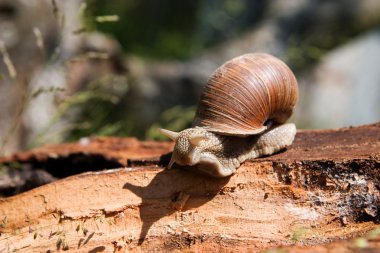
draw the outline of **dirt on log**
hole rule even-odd
[[[4,198],[0,199],[0,252],[53,252],[66,250],[84,252],[165,252],[169,251],[204,252],[255,252],[274,249],[270,252],[380,252],[380,138],[380,123],[371,125],[333,130],[303,130],[298,132],[294,144],[285,151],[275,155],[245,162],[232,177],[221,179],[211,178],[177,166],[171,170],[165,170],[173,144],[168,142],[141,142],[131,138],[84,138],[76,143],[51,145],[1,158],[3,180],[0,184]]]

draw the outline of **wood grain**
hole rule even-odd
[[[58,175],[72,175],[23,193],[0,200],[0,251],[37,252],[64,250],[87,252],[105,252],[122,251],[143,252],[148,251],[165,252],[169,251],[214,252],[256,252],[271,248],[285,247],[288,252],[324,252],[328,250],[343,249],[350,253],[362,247],[361,240],[367,243],[366,247],[375,251],[379,248],[379,234],[365,235],[376,228],[380,218],[379,212],[380,200],[380,123],[366,126],[333,130],[299,131],[293,145],[286,151],[276,155],[245,162],[231,178],[215,179],[192,173],[183,168],[164,170],[173,144],[166,142],[142,142],[129,138],[100,138],[84,139],[77,143],[51,145],[1,158],[0,162],[6,166],[16,163],[34,168],[43,168]],[[73,174],[81,169],[74,166],[86,167],[89,172]],[[95,157],[102,158],[104,168],[99,171],[99,161]],[[81,160],[76,163],[74,158]],[[362,237],[358,242],[355,238]]]

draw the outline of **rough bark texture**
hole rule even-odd
[[[173,144],[165,142],[142,142],[129,138],[86,138],[77,143],[46,146],[0,159],[7,171],[18,170],[41,170],[51,174],[53,182],[0,200],[0,251],[37,252],[72,250],[87,252],[140,251],[241,252],[253,252],[273,248],[294,252],[379,252],[380,244],[380,230],[377,225],[380,219],[380,122],[373,125],[335,130],[299,131],[293,145],[284,152],[268,157],[245,162],[232,177],[223,179],[210,178],[178,167],[168,171],[163,169],[168,161]],[[54,178],[63,178],[54,182]]]

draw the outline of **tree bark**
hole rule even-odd
[[[275,155],[245,162],[232,177],[220,179],[211,178],[180,167],[165,171],[173,144],[168,142],[140,142],[132,138],[86,138],[74,143],[47,146],[1,158],[0,163],[8,170],[40,169],[60,179],[36,188],[0,200],[0,251],[41,252],[64,250],[94,252],[130,251],[134,252],[149,251],[253,252],[279,247],[292,252],[316,252],[337,251],[354,252],[362,247],[378,253],[380,246],[380,229],[376,226],[380,220],[380,123],[371,125],[333,130],[304,130],[298,132],[294,144],[286,150]]]

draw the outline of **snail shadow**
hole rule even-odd
[[[142,226],[138,243],[140,245],[144,242],[151,226],[162,218],[170,215],[178,211],[184,211],[201,206],[213,199],[228,182],[230,178],[213,178],[197,173],[177,167],[170,170],[164,170],[158,173],[151,179],[150,183],[146,186],[133,185],[128,182],[124,184],[123,188],[132,192],[141,198],[140,213],[140,218],[142,222]]]

